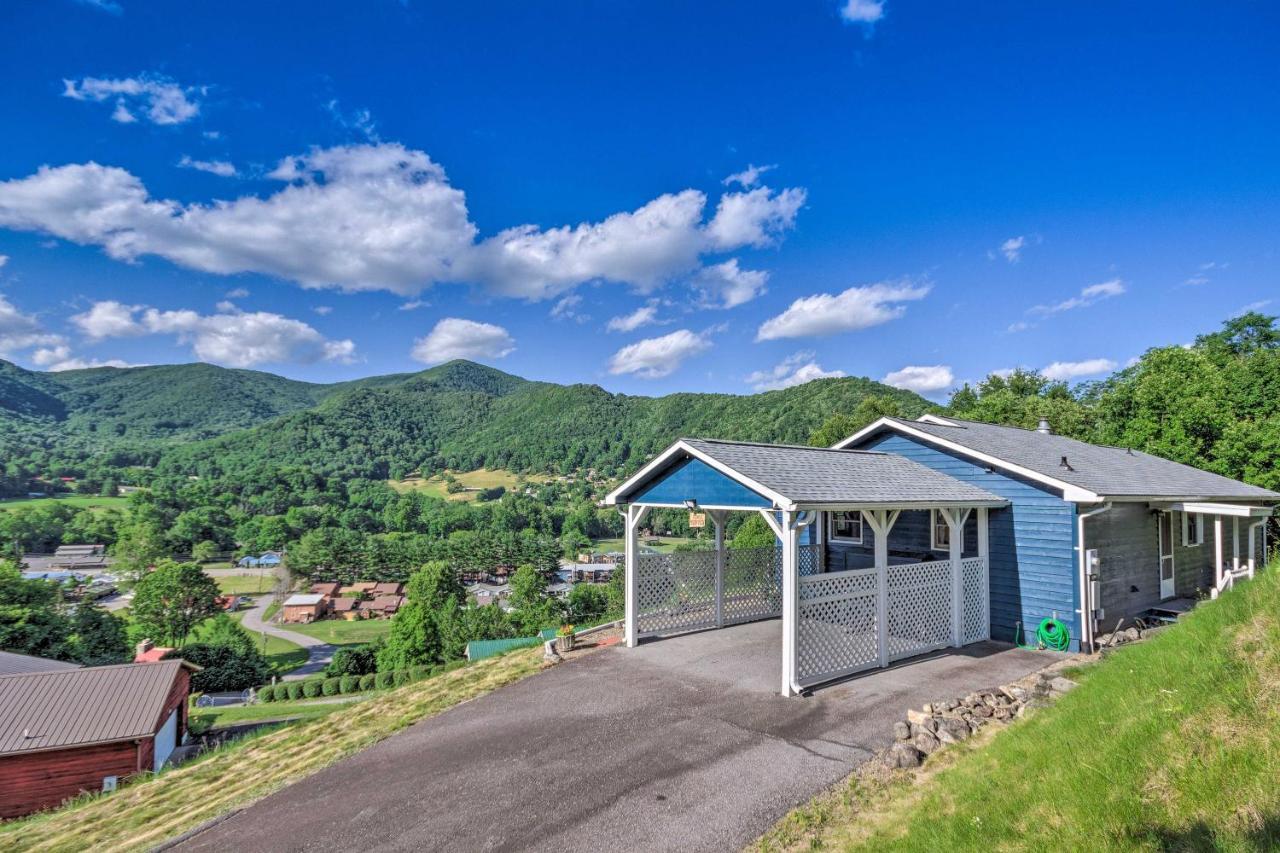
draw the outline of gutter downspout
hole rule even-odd
[[[1090,583],[1088,577],[1087,554],[1085,535],[1085,520],[1104,513],[1112,508],[1112,502],[1106,502],[1100,507],[1077,515],[1078,562],[1080,582],[1080,614],[1081,636],[1079,640],[1081,649],[1088,648],[1092,653],[1094,645],[1094,629],[1092,616],[1093,604],[1089,598]]]

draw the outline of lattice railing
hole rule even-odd
[[[798,584],[798,612],[796,662],[796,679],[803,686],[849,674],[874,666],[879,662],[877,627],[877,571],[873,568],[800,577]]]
[[[962,632],[962,642],[966,644],[990,638],[990,629],[988,583],[988,571],[986,561],[980,557],[964,558],[961,562],[963,590]]]
[[[725,556],[723,617],[725,624],[734,624],[781,615],[781,551],[773,547],[746,549],[726,549]]]
[[[888,598],[887,602],[888,656],[891,661],[919,654],[950,645],[952,637],[952,611],[951,564],[948,559],[928,562],[905,564],[887,567]]]
[[[692,551],[667,554],[637,555],[637,597],[636,604],[637,632],[642,635],[689,630],[715,626],[715,551]]]

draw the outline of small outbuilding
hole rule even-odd
[[[311,593],[306,594],[295,594],[285,600],[281,609],[281,621],[285,623],[310,623],[321,617],[325,611],[326,603],[323,595]]]

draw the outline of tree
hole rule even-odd
[[[210,562],[218,552],[218,544],[210,540],[204,540],[195,544],[192,549],[192,558],[198,562]]]
[[[171,560],[165,560],[137,583],[131,608],[132,615],[140,630],[150,632],[152,638],[177,646],[183,645],[197,624],[207,618],[221,612],[217,599],[220,594],[217,584],[196,563],[178,563]]]
[[[405,586],[406,601],[393,617],[391,630],[376,653],[378,670],[401,669],[415,665],[446,661],[442,629],[451,619],[465,598],[465,593],[456,572],[449,563],[437,560],[429,562],[411,576]]]
[[[579,583],[574,585],[569,595],[567,606],[568,610],[567,618],[576,625],[593,624],[601,620],[608,608],[609,603],[607,591],[603,586],[587,583]]]
[[[70,654],[77,661],[87,666],[93,666],[124,663],[133,659],[123,620],[101,608],[82,602],[76,609],[71,621],[71,634],[69,638]]]
[[[884,395],[869,395],[860,400],[851,414],[835,413],[828,417],[809,437],[809,444],[818,447],[830,447],[854,434],[866,426],[884,417],[902,417],[904,413],[898,400]]]
[[[735,535],[729,543],[730,548],[739,549],[773,547],[777,544],[777,536],[759,513],[752,513],[740,527]]]
[[[138,580],[146,574],[149,568],[168,553],[161,530],[155,522],[149,519],[137,519],[120,527],[117,533],[117,539],[110,552],[116,559],[114,570],[132,580]]]
[[[559,608],[557,603],[547,595],[547,579],[531,565],[521,565],[511,576],[509,602],[514,609],[513,617],[522,631],[528,634],[532,634],[559,621]]]
[[[29,580],[22,578],[16,562],[0,559],[0,649],[37,656],[64,659],[70,656],[69,634],[71,630],[69,622],[63,611],[58,588],[45,580]]]
[[[362,675],[377,672],[377,658],[378,646],[372,643],[356,646],[347,646],[338,649],[325,669],[325,674],[330,677],[346,675]]]

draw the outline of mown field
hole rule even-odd
[[[456,501],[474,501],[480,490],[501,486],[511,491],[524,482],[532,483],[545,482],[550,478],[543,475],[518,475],[508,470],[497,469],[465,472],[447,472],[464,486],[464,491],[451,493],[447,491],[448,483],[444,475],[436,475],[425,479],[418,476],[411,476],[401,480],[389,480],[387,485],[399,492],[420,491],[431,496]]]
[[[1123,647],[1077,674],[1081,685],[1051,706],[995,735],[988,744],[970,742],[932,755],[919,779],[903,775],[850,782],[792,813],[759,842],[762,849],[921,850],[1023,850],[1049,846],[1054,849],[1104,851],[1222,850],[1251,851],[1280,849],[1280,645],[1280,568],[1274,565],[1256,579],[1200,606],[1178,625],[1142,643]]]
[[[290,631],[307,635],[331,644],[340,645],[362,644],[372,642],[387,635],[393,622],[389,619],[366,619],[350,621],[339,619],[325,619],[307,624],[290,624],[283,627]]]
[[[66,496],[35,498],[20,498],[0,500],[0,511],[22,507],[29,507],[34,508],[55,505],[62,505],[79,509],[84,508],[103,510],[110,508],[117,508],[123,510],[127,508],[128,500],[122,497],[109,497],[86,495],[67,495]]]

